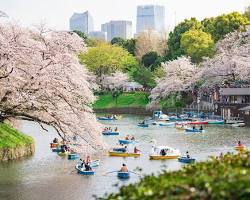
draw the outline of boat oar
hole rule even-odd
[[[108,172],[103,175],[106,175],[112,173],[119,172],[117,170],[115,171]]]
[[[128,172],[135,174],[139,176],[140,176],[142,175],[135,172],[131,171]]]

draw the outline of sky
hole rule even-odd
[[[41,22],[41,21],[45,21],[48,27],[58,30],[69,30],[69,17],[75,12],[79,12],[81,13],[87,10],[91,13],[94,19],[94,24],[95,30],[101,30],[101,24],[113,20],[131,20],[133,24],[133,32],[135,32],[136,20],[136,5],[142,5],[151,4],[164,5],[166,12],[166,26],[168,31],[185,18],[195,17],[201,20],[206,17],[210,17],[233,11],[243,12],[246,6],[250,5],[250,0],[0,0],[0,10],[4,11],[12,19],[25,26],[32,26]]]

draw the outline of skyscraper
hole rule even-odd
[[[136,33],[138,34],[146,30],[150,30],[151,29],[160,32],[165,31],[165,8],[164,6],[154,5],[142,5],[137,7],[137,16]]]
[[[70,30],[78,30],[84,32],[86,34],[87,34],[92,31],[93,31],[93,19],[89,12],[87,11],[83,13],[74,13],[70,18]]]
[[[106,41],[107,39],[107,33],[106,32],[98,31],[91,31],[93,32],[89,32],[89,37],[95,39],[102,40]]]
[[[123,21],[111,21],[102,25],[102,31],[107,31],[107,40],[110,41],[115,37],[120,37],[124,39],[127,39],[132,38],[132,22],[130,21],[125,21],[121,20]]]

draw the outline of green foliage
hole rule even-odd
[[[131,55],[135,56],[136,46],[136,39],[135,39],[131,38],[133,39],[128,39],[124,42],[122,47],[128,51]]]
[[[210,57],[214,55],[215,49],[215,45],[213,40],[210,34],[206,33],[201,30],[189,30],[182,35],[181,42],[181,48],[184,50],[185,54],[191,57],[193,62],[194,62],[198,63],[202,61],[202,57]]]
[[[30,144],[34,142],[32,138],[21,133],[15,129],[13,128],[9,125],[5,123],[0,123],[0,148],[14,148],[20,146],[27,145],[25,144]]]
[[[250,4],[245,10],[244,15],[250,22]]]
[[[141,61],[143,65],[147,68],[152,67],[150,66],[154,65],[157,60],[159,56],[157,53],[158,52],[152,51],[150,52],[149,52],[142,56],[142,60]]]
[[[110,93],[100,95],[94,105],[93,104],[94,109],[99,109],[112,108],[116,107],[120,108],[137,107],[137,108],[142,107],[144,108],[148,103],[149,102],[148,97],[150,95],[144,92],[138,92],[122,93],[117,96],[117,98],[114,98],[113,93],[110,92]]]
[[[182,34],[183,34],[191,29],[201,29],[202,26],[200,22],[195,18],[192,18],[188,20],[187,19],[183,22],[182,22],[175,27],[173,32],[170,32],[168,42],[168,55],[167,57],[171,59],[175,59],[180,56],[185,54],[184,48],[183,50],[181,47],[181,40]]]
[[[155,78],[153,72],[150,71],[150,69],[146,69],[145,67],[141,67],[137,69],[138,70],[133,71],[132,78],[137,82],[144,86],[146,88],[152,88],[156,86],[156,84],[154,78]]]
[[[183,93],[174,93],[168,96],[163,99],[161,99],[160,104],[162,108],[182,108],[186,106],[188,104],[192,103],[193,100],[192,96],[191,96],[186,93],[182,92]]]
[[[208,161],[190,165],[187,165],[178,171],[170,172],[165,171],[158,176],[152,175],[145,176],[139,183],[131,184],[130,185],[121,187],[119,193],[113,194],[99,199],[106,200],[125,200],[129,199],[138,200],[148,200],[183,199],[198,199],[208,200],[212,199],[217,200],[240,199],[245,200],[249,199],[250,193],[250,152],[245,152],[245,153],[233,155],[229,153],[219,159],[212,158]]]
[[[88,38],[86,34],[85,33],[78,30],[74,30],[73,32],[75,33],[80,37],[85,40]]]
[[[249,22],[247,18],[243,15],[237,12],[232,12],[232,13],[220,15],[220,16],[214,18],[204,19],[202,22],[203,27],[203,31],[211,34],[215,42],[216,42],[221,39],[227,34],[236,30],[238,30],[241,28],[245,29],[245,26],[250,23]]]
[[[123,45],[125,41],[123,38],[119,37],[115,37],[111,40],[111,44],[114,45],[123,46]]]
[[[105,43],[100,43],[95,47],[90,47],[87,52],[88,53],[83,53],[79,55],[80,61],[81,63],[85,64],[88,69],[92,72],[99,76],[103,75],[104,74],[109,74],[114,72],[117,70],[128,71],[132,69],[130,68],[135,68],[139,65],[136,59],[125,50],[122,48],[118,46],[113,46],[109,44]]]

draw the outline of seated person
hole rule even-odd
[[[129,135],[126,135],[125,140],[129,140]]]
[[[85,163],[85,171],[91,171],[93,169],[91,168],[89,163]]]
[[[124,153],[127,152],[127,146],[125,146],[124,149]]]
[[[119,131],[118,130],[117,126],[114,131],[115,132]]]
[[[122,168],[121,166],[120,172],[128,172],[128,168],[127,168],[126,164],[122,164]]]
[[[163,148],[160,152],[161,155],[164,156],[166,155],[166,150],[164,149]]]
[[[89,157],[88,155],[85,162],[88,163],[92,162],[91,161],[90,155]]]
[[[242,145],[241,141],[238,141],[238,146],[242,146]]]
[[[139,153],[141,151],[135,147],[134,148],[134,153]]]
[[[130,140],[135,140],[135,137],[133,135]]]
[[[203,126],[200,126],[200,130],[203,130]]]
[[[189,160],[190,156],[188,150],[186,153],[186,156]]]
[[[194,131],[196,129],[194,125],[193,128]]]
[[[53,143],[58,143],[58,139],[56,138],[54,138]]]
[[[85,161],[81,159],[80,160],[80,166],[82,169],[85,164]]]

